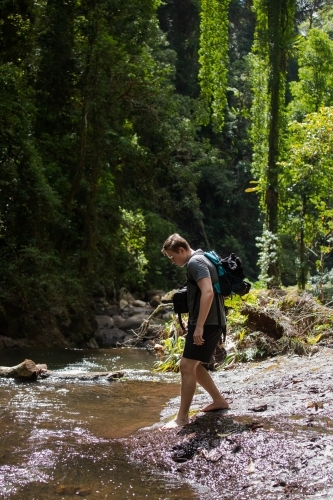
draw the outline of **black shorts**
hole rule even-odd
[[[185,345],[183,355],[184,358],[200,361],[204,363],[210,363],[211,359],[214,354],[216,348],[221,339],[222,334],[225,327],[216,325],[205,325],[204,328],[203,336],[205,343],[199,346],[193,343],[193,336],[195,329],[196,325],[188,325],[188,332],[186,336]]]

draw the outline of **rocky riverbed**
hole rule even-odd
[[[127,452],[130,461],[147,464],[201,488],[200,498],[204,491],[205,498],[242,499],[274,499],[333,498],[333,350],[329,347],[319,347],[319,351],[309,356],[279,356],[260,362],[240,365],[232,370],[219,371],[213,374],[215,381],[230,403],[230,410],[205,414],[199,411],[200,407],[208,402],[208,395],[199,392],[195,397],[192,407],[194,411],[190,425],[174,430],[161,430],[162,425],[176,414],[179,398],[172,400],[161,416],[161,421],[150,428],[141,430],[130,438],[121,441]]]
[[[170,319],[171,306],[165,305],[161,306],[161,298],[166,293],[162,290],[149,290],[143,294],[143,298],[135,297],[127,290],[123,288],[117,292],[117,300],[106,295],[105,289],[101,286],[100,294],[93,298],[89,306],[89,311],[72,311],[66,315],[57,317],[53,316],[45,311],[35,317],[33,324],[26,324],[22,315],[17,314],[1,316],[3,312],[0,307],[0,349],[5,348],[47,347],[95,349],[100,348],[112,348],[135,343],[140,327],[152,315],[142,340],[138,345],[144,347],[150,339],[158,335],[159,328]],[[159,305],[160,309],[154,314]]]

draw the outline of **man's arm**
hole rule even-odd
[[[193,337],[194,343],[197,345],[201,345],[205,342],[202,337],[203,335],[204,324],[206,320],[212,304],[214,298],[214,294],[211,277],[207,277],[199,280],[197,283],[201,293],[199,308],[199,313]]]

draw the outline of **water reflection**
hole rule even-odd
[[[155,359],[143,350],[115,350],[113,357],[110,351],[55,351],[34,349],[28,352],[0,351],[0,366],[13,366],[28,357],[38,363],[46,363],[51,370],[107,371],[128,368],[126,381],[106,382],[51,381],[47,379],[31,383],[0,379],[0,499],[34,500],[77,497],[90,499],[105,498],[123,499],[136,498],[171,499],[193,499],[199,497],[188,487],[130,464],[121,447],[114,439],[126,436],[140,428],[148,426],[159,420],[162,407],[171,398],[179,394],[179,380],[174,377],[165,384],[150,371]]]

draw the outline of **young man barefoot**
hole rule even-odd
[[[225,314],[222,296],[214,294],[213,284],[218,280],[216,268],[204,255],[202,250],[193,250],[185,239],[176,233],[167,238],[161,252],[168,257],[173,264],[180,266],[187,265],[187,274],[188,278],[187,289],[187,295],[189,310],[189,319],[184,351],[180,364],[181,380],[181,398],[180,407],[176,418],[163,427],[170,428],[189,424],[189,410],[195,391],[197,382],[210,394],[213,402],[200,411],[212,411],[222,409],[228,409],[228,403],[220,393],[212,379],[202,363],[209,363],[225,327]]]

